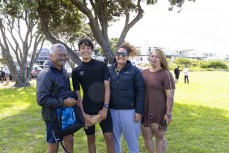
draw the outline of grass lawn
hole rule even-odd
[[[229,72],[190,72],[189,81],[190,79],[190,84],[183,84],[183,75],[180,76],[179,82],[176,86],[175,97],[175,101],[173,113],[173,122],[169,127],[167,132],[168,148],[167,153],[225,153],[229,152],[229,81]],[[45,131],[45,126],[41,117],[41,109],[37,104],[35,98],[35,87],[27,87],[23,88],[0,88],[0,95],[0,152],[5,153],[42,153],[47,151]],[[82,128],[79,132],[75,133],[75,152],[80,153],[87,153],[87,141]],[[102,134],[97,126],[96,136],[97,150],[98,153],[106,153],[105,145]],[[140,146],[140,152],[145,153],[145,151],[142,135],[139,140]],[[123,140],[123,153],[128,153],[126,144]]]

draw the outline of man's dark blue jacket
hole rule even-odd
[[[65,69],[58,70],[53,64],[50,60],[47,60],[44,65],[44,69],[38,74],[37,81],[37,90],[36,94],[37,102],[42,108],[42,116],[44,121],[49,122],[56,118],[56,109],[62,107],[64,103],[64,99],[69,98],[69,97],[76,98],[75,94],[71,90],[70,86],[69,77],[66,72]]]
[[[110,108],[114,109],[121,110],[135,109],[135,112],[138,113],[142,114],[143,113],[144,93],[144,83],[142,75],[140,71],[137,67],[133,66],[132,65],[130,61],[127,61],[127,62],[123,69],[117,74],[115,68],[116,70],[117,63],[115,63],[111,66],[109,67],[110,79],[111,92],[110,103]]]

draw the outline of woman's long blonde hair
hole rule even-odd
[[[158,55],[161,62],[161,65],[164,69],[169,70],[169,66],[167,61],[165,53],[160,49],[158,48],[154,48],[150,53],[148,58],[150,61],[150,58],[151,54],[155,51],[157,55]]]
[[[170,69],[169,71],[169,66],[167,61],[165,53],[160,49],[158,48],[154,48],[150,53],[148,58],[149,60],[152,53],[153,52],[155,51],[157,55],[158,55],[161,62],[161,66],[165,69],[164,71],[169,80],[170,85],[170,89],[172,89],[171,80],[169,73]],[[173,94],[172,90],[170,90],[170,93]]]

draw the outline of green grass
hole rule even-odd
[[[189,81],[190,79],[190,84],[184,84],[182,74],[178,84],[176,84],[175,101],[173,112],[173,122],[169,127],[167,132],[168,148],[167,153],[225,153],[229,151],[229,99],[229,72],[190,72]],[[0,89],[0,152],[5,153],[41,153],[46,152],[47,148],[46,144],[45,127],[41,117],[41,109],[37,104],[35,98],[35,87],[26,87],[24,88],[4,88]],[[87,140],[82,128],[79,132],[75,133],[75,142],[74,144],[75,152],[80,153],[87,153]],[[97,125],[96,135],[97,153],[106,153],[105,145],[102,134]],[[140,152],[145,153],[145,151],[142,135],[139,140],[140,146]],[[123,140],[123,153],[127,153],[128,152],[126,143]]]

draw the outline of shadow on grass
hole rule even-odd
[[[0,123],[1,121],[0,128],[0,152],[5,153],[19,153],[17,152],[24,153],[40,153],[47,152],[46,133],[45,125],[41,115],[41,107],[37,104],[35,95],[36,87],[25,87],[18,89],[17,88],[11,89],[0,89]],[[83,152],[87,152],[86,139],[82,128],[79,132],[75,133],[75,148],[80,146],[82,143],[85,147],[81,149]],[[60,146],[59,152],[64,152]],[[81,152],[80,150],[76,152]]]
[[[213,108],[198,106],[175,104],[173,112],[173,122],[169,127],[167,136],[168,142],[169,147],[168,152],[182,152],[182,153],[186,152],[191,153],[189,152],[197,153],[195,152],[202,153],[204,152],[209,153],[209,152],[216,153],[214,152],[221,153],[226,153],[229,149],[228,143],[229,133],[229,120],[227,116],[227,110],[224,110]]]
[[[35,100],[35,87],[26,87],[22,88],[14,88],[0,89],[0,122],[1,120],[0,129],[1,129],[0,136],[0,140],[1,152],[5,153],[6,152],[14,153],[19,152],[45,152],[45,150],[40,146],[47,145],[40,139],[44,139],[44,127],[42,123],[43,122],[41,118],[41,113],[40,109]]]
[[[173,122],[169,127],[167,135],[168,145],[168,153],[209,153],[225,153],[229,150],[229,146],[227,145],[229,136],[229,120],[227,116],[227,110],[191,105],[184,105],[176,103],[173,112]],[[0,89],[1,94],[0,101],[0,146],[2,146],[0,152],[6,153],[29,153],[27,152],[36,153],[41,153],[46,152],[47,149],[44,123],[41,117],[41,107],[37,105],[35,98],[35,87],[28,87],[30,88],[10,89]],[[83,153],[87,152],[87,140],[82,128],[79,132],[75,133],[75,152]],[[105,144],[103,140],[103,136],[101,132],[96,131],[97,147],[98,152],[106,152]],[[143,138],[140,136],[140,152],[145,153]],[[128,152],[126,144],[123,144],[123,153]],[[20,107],[20,110],[11,110],[11,107]],[[9,115],[2,115],[7,114]]]

